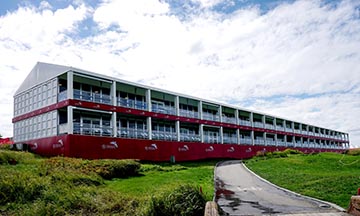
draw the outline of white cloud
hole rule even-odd
[[[360,21],[358,8],[360,4],[353,1],[343,1],[331,6],[320,1],[297,1],[291,4],[281,4],[266,13],[262,13],[258,7],[249,7],[237,10],[230,14],[221,14],[211,9],[220,1],[193,0],[200,5],[199,10],[183,19],[176,16],[167,2],[154,0],[114,1],[106,0],[94,8],[81,4],[60,9],[42,2],[42,8],[26,7],[0,17],[0,57],[4,63],[0,64],[1,75],[12,82],[0,80],[1,88],[7,88],[7,94],[12,94],[37,60],[73,66],[109,75],[117,75],[127,79],[196,96],[237,103],[241,106],[247,105],[277,115],[351,132],[351,137],[359,146],[360,136],[356,126],[359,110],[358,98],[360,85],[359,69],[360,51]],[[8,127],[12,114],[12,103],[3,105],[11,108],[1,110],[0,125],[1,132],[11,135],[11,131],[2,128]],[[96,23],[91,35],[81,39],[78,34],[80,22],[90,18]],[[9,97],[1,92],[1,98]]]

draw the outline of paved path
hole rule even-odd
[[[337,215],[347,215],[325,203],[315,201],[280,189],[262,180],[247,170],[240,161],[227,161],[225,162],[219,163],[215,170],[216,192],[216,200],[220,207],[224,211],[224,215],[299,215]]]

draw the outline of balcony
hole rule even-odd
[[[265,124],[265,128],[268,129],[274,130],[275,128],[276,127],[272,124]]]
[[[219,117],[220,116],[216,115],[210,113],[204,112],[203,113],[202,117],[203,115],[203,120],[204,120],[219,121]]]
[[[265,140],[261,138],[258,138],[254,139],[254,144],[257,145],[264,145],[265,144]]]
[[[282,126],[276,125],[276,130],[281,131],[285,131],[285,128]]]
[[[222,122],[234,124],[236,124],[236,118],[232,117],[222,116]]]
[[[240,144],[247,144],[252,145],[252,139],[249,137],[242,137],[244,138],[240,138]]]
[[[230,144],[237,144],[237,137],[236,135],[232,136],[230,136],[224,135],[223,138],[223,143]]]
[[[175,132],[171,132],[159,131],[153,130],[152,133],[152,139],[154,140],[158,140],[173,141],[177,141],[177,134]]]
[[[266,145],[275,146],[276,145],[276,141],[272,139],[266,139]]]
[[[58,102],[59,102],[63,101],[67,99],[67,90],[63,91],[58,94]]]
[[[113,103],[112,102],[111,97],[112,96],[103,94],[88,92],[89,91],[84,91],[76,89],[74,89],[74,99],[82,100],[87,101],[98,103],[109,104]]]
[[[117,137],[128,138],[144,139],[148,139],[148,131],[143,129],[128,128],[122,127],[117,132]]]
[[[112,127],[108,126],[103,126],[91,124],[83,124],[76,122],[74,122],[73,125],[73,133],[76,134],[84,135],[99,136],[111,136],[113,135],[113,131]]]
[[[201,140],[200,135],[196,134],[189,134],[181,133],[180,136],[180,141],[189,142],[200,142]]]
[[[204,143],[220,143],[220,139],[219,138],[221,137],[217,136],[209,135],[205,135],[203,136],[204,140]]]
[[[195,111],[186,110],[182,109],[179,109],[179,112],[180,116],[192,118],[199,118],[199,113]]]
[[[244,120],[240,119],[239,121],[240,125],[247,126],[251,127],[252,126],[251,121],[247,120]]]
[[[118,107],[119,106],[131,108],[136,109],[143,110],[147,110],[147,106],[146,102],[142,101],[137,101],[132,99],[120,98],[119,98],[117,102]]]
[[[299,129],[295,129],[294,132],[294,133],[301,134],[301,131]]]
[[[285,130],[287,132],[293,132],[293,129],[291,128],[286,127]]]
[[[153,112],[161,113],[164,114],[175,115],[176,113],[175,107],[165,105],[153,104],[152,103],[152,107],[151,107]]]
[[[264,128],[264,124],[261,122],[254,122],[254,127],[260,128]]]

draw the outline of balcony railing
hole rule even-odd
[[[265,124],[265,128],[267,129],[271,129],[271,130],[275,129],[275,126],[272,124]]]
[[[240,119],[239,121],[240,125],[247,126],[251,127],[252,126],[251,121],[245,120]]]
[[[223,143],[232,144],[237,144],[237,137],[236,135],[232,136],[228,136],[224,135],[223,138]]]
[[[64,124],[59,124],[58,131],[59,134],[64,134],[68,132],[68,124],[66,123],[62,123]]]
[[[261,122],[254,122],[254,127],[263,128],[264,128],[264,124]]]
[[[74,122],[73,125],[73,133],[76,134],[86,135],[99,136],[111,136],[113,135],[113,131],[112,127],[108,126],[104,126],[87,124],[83,124],[76,122]]]
[[[222,116],[222,122],[234,124],[236,124],[236,118],[232,117]]]
[[[267,139],[266,141],[266,145],[275,146],[276,145],[276,141],[271,139]]]
[[[220,138],[219,136],[205,135],[202,137],[204,138],[204,142],[207,143],[220,143]]]
[[[74,89],[74,99],[82,100],[87,101],[98,103],[109,104],[113,103],[112,102],[111,96],[109,95],[102,94],[85,91],[80,90],[76,89]]]
[[[58,102],[63,101],[67,99],[67,90],[63,91],[58,94]]]
[[[180,136],[180,141],[191,142],[200,142],[201,140],[200,135],[196,134],[189,134],[181,133]]]
[[[276,130],[281,131],[285,131],[285,128],[282,126],[276,125]]]
[[[148,131],[143,129],[127,128],[123,127],[119,129],[118,128],[117,135],[118,137],[129,138],[144,139],[148,139]]]
[[[146,102],[142,101],[139,101],[131,99],[123,98],[119,98],[117,102],[118,106],[133,108],[134,109],[147,110],[147,106]]]
[[[278,140],[277,143],[278,146],[286,146],[286,142],[281,140]]]
[[[293,129],[291,128],[286,127],[285,130],[287,132],[293,132]]]
[[[251,145],[252,143],[252,139],[249,137],[243,137],[245,138],[240,138],[240,144],[247,144]]]
[[[204,120],[219,121],[219,117],[218,115],[210,114],[212,113],[203,112],[203,118]]]
[[[155,140],[162,140],[173,141],[177,141],[177,134],[174,132],[169,132],[159,131],[153,130],[152,133],[152,139]]]
[[[256,139],[254,139],[254,144],[259,145],[264,145],[265,141],[264,139],[258,138]]]
[[[153,104],[152,104],[151,108],[153,112],[155,112],[165,114],[175,115],[176,113],[175,107],[165,105]]]
[[[195,111],[194,111],[179,109],[179,112],[180,116],[192,118],[199,118],[199,113]]]

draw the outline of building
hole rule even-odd
[[[14,98],[14,142],[19,145],[28,144],[32,151],[45,156],[58,155],[95,159],[96,158],[133,158],[145,160],[160,161],[176,160],[178,161],[211,158],[247,158],[253,156],[259,151],[274,151],[289,148],[297,149],[304,152],[314,152],[325,151],[340,152],[349,147],[349,137],[347,133],[286,119],[211,101],[167,91],[71,67],[44,63],[37,63],[16,92]]]

